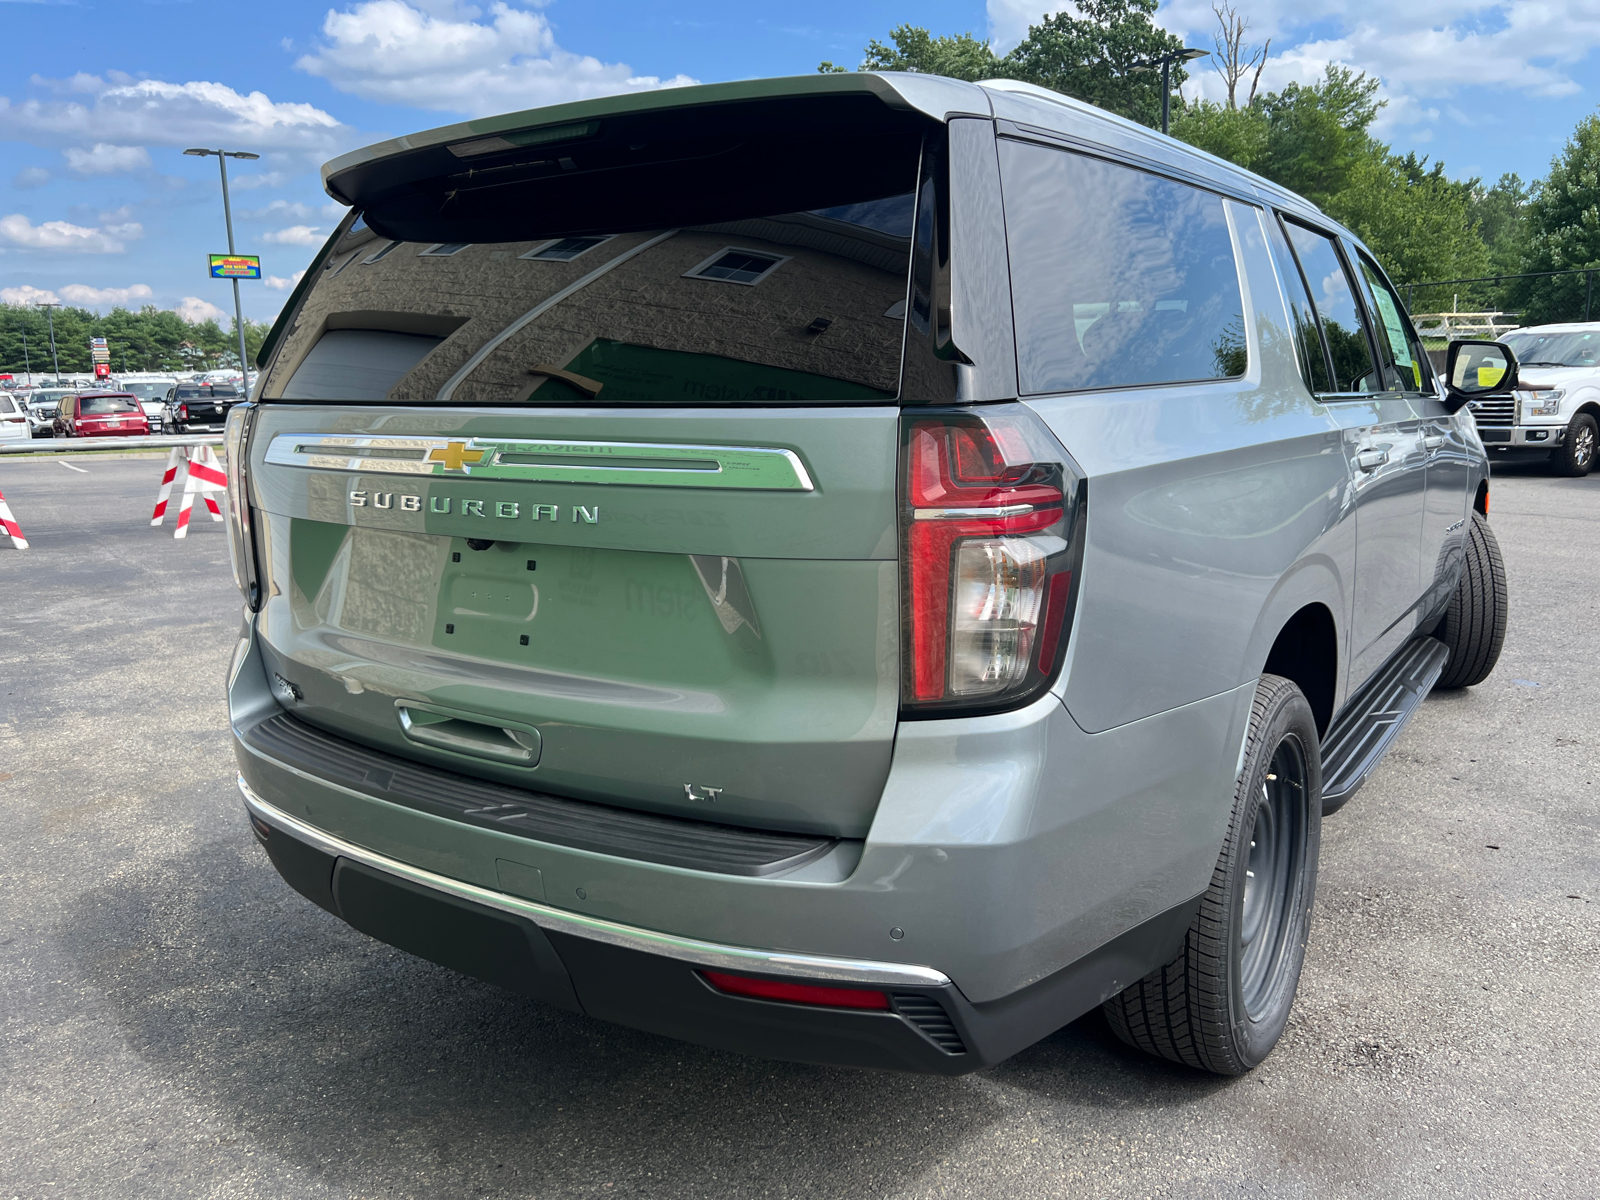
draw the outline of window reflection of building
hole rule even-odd
[[[389,354],[396,383],[369,399],[428,403],[473,356],[534,308],[591,275],[596,276],[505,339],[459,381],[450,398],[463,403],[571,403],[589,399],[550,374],[529,374],[533,367],[566,369],[612,387],[596,399],[698,403],[733,400],[847,401],[892,397],[898,390],[908,255],[908,236],[875,228],[909,216],[909,198],[892,198],[892,221],[870,204],[679,230],[625,261],[615,262],[664,231],[462,246],[370,241],[332,256],[286,338],[265,395],[276,398],[325,334],[354,330],[405,336],[398,339],[343,338],[365,356]],[[319,359],[337,353],[336,339],[318,351]],[[288,395],[310,398],[302,380]]]

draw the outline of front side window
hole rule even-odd
[[[1369,307],[1374,314],[1378,347],[1385,390],[1420,393],[1430,375],[1421,346],[1405,315],[1402,303],[1379,271],[1361,255],[1357,260]]]
[[[1383,390],[1373,364],[1364,315],[1332,238],[1292,221],[1284,222],[1309,287],[1332,365],[1334,393],[1365,393]]]
[[[1022,392],[1033,393],[1207,380],[1242,375],[1247,366],[1243,305],[1232,241],[1221,197],[1189,185],[1072,152],[1007,139],[1000,150]]]

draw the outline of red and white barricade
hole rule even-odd
[[[225,490],[228,483],[225,472],[211,446],[194,447],[174,447],[170,452],[151,522],[154,527],[163,523],[171,491],[180,462],[186,466],[185,487],[181,498],[174,537],[178,539],[186,538],[193,503],[197,495],[204,501],[213,522],[221,522],[223,517],[217,502],[210,493]]]
[[[0,528],[10,539],[14,547],[20,550],[27,549],[29,545],[13,515],[2,493],[0,493]]]

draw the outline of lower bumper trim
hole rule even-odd
[[[755,972],[804,979],[882,987],[943,987],[951,982],[944,973],[930,967],[738,947],[642,929],[557,908],[437,874],[349,842],[306,823],[256,795],[241,775],[236,782],[251,814],[332,857],[347,859],[440,893],[529,920],[544,931],[668,958],[687,964],[734,972]]]

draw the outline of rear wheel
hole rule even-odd
[[[1465,559],[1460,580],[1446,612],[1433,634],[1449,648],[1450,656],[1435,689],[1455,689],[1479,684],[1493,671],[1501,652],[1507,627],[1508,593],[1502,556],[1486,517],[1473,511],[1465,542]]]
[[[1222,853],[1180,954],[1103,1006],[1112,1027],[1124,1041],[1151,1054],[1223,1075],[1240,1075],[1260,1063],[1274,1047],[1286,1024],[1303,963],[1320,849],[1321,781],[1318,736],[1312,709],[1296,684],[1276,675],[1263,675],[1257,687],[1244,762]]]
[[[1570,422],[1563,445],[1551,453],[1551,462],[1557,473],[1569,477],[1582,477],[1587,475],[1594,466],[1597,444],[1600,439],[1600,429],[1594,417],[1587,413],[1578,413]]]

